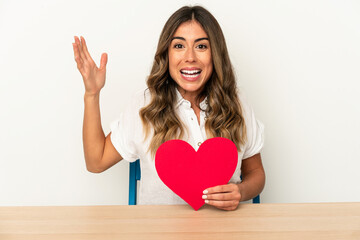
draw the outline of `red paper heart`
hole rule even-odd
[[[160,178],[164,183],[168,187],[196,210],[198,210],[204,203],[202,196],[205,189],[219,185],[227,184],[233,175],[237,165],[238,159],[238,155],[236,145],[230,140],[225,138],[217,137],[209,139],[202,143],[197,152],[187,142],[180,140],[171,140],[164,143],[158,148],[155,157],[155,167]]]

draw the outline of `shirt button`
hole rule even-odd
[[[198,146],[199,146],[203,143],[200,142],[198,142]]]
[[[193,120],[192,116],[191,119],[192,120]]]

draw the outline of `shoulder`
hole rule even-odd
[[[262,134],[264,130],[264,126],[262,122],[258,120],[253,109],[246,96],[243,92],[239,92],[238,94],[238,98],[240,102],[241,107],[242,115],[244,119],[247,132],[248,138],[251,139],[252,135],[256,135],[258,131]]]
[[[254,155],[257,153],[259,153],[263,146],[264,142],[264,126],[261,121],[257,120],[255,114],[244,93],[238,93],[238,97],[241,105],[242,115],[244,119],[245,123],[246,131],[247,138],[246,143],[243,159],[245,159]]]

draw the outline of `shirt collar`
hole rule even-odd
[[[176,101],[175,108],[177,108],[181,105],[184,104],[190,108],[191,107],[191,103],[188,100],[184,99],[178,90],[176,86],[175,88],[177,100]],[[200,102],[200,109],[205,110],[207,107],[207,98],[206,96],[202,102]]]

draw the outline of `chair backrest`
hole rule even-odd
[[[141,179],[140,163],[139,159],[134,162],[131,162],[129,168],[129,200],[128,204],[131,205],[136,205],[137,201],[137,181]],[[252,199],[253,203],[257,204],[260,203],[260,195],[259,195]]]
[[[140,163],[139,159],[134,162],[131,162],[129,166],[129,200],[128,204],[131,205],[136,205],[137,201],[137,181],[141,179]]]

